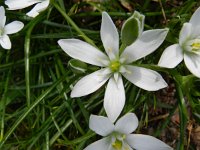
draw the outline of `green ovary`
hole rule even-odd
[[[116,139],[114,143],[112,143],[113,148],[117,150],[121,150],[122,148],[122,141],[121,141],[117,139]]]
[[[118,61],[114,61],[110,63],[110,69],[114,72],[120,71],[119,70],[121,65],[119,61],[117,60]]]
[[[193,43],[191,44],[192,50],[193,51],[195,52],[200,50],[200,39],[195,39]]]
[[[126,138],[126,135],[125,134],[121,134],[120,137],[117,138],[117,137],[116,138],[114,142],[112,143],[112,147],[116,150],[123,150],[121,149],[125,150],[129,150],[129,149],[126,145],[125,146],[123,142]],[[114,136],[118,136],[119,136],[118,133]],[[121,139],[118,139],[119,138]]]
[[[192,49],[196,50],[200,49],[200,43],[193,43],[192,45]]]
[[[4,29],[0,28],[0,38],[3,34],[3,30]]]

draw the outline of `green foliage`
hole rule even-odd
[[[122,45],[127,46],[128,46],[134,42],[138,37],[142,33],[144,25],[144,18],[145,18],[143,14],[142,16],[139,12],[135,11],[134,14],[125,21],[122,27],[121,34]]]
[[[71,60],[67,63],[69,63],[69,67],[71,68],[74,73],[86,73],[87,69],[87,64],[81,61],[74,59]]]
[[[5,150],[17,149],[22,150],[59,150],[63,149],[72,150],[81,150],[91,143],[99,139],[99,137],[89,130],[88,122],[90,114],[106,115],[103,106],[103,102],[104,92],[106,87],[104,86],[94,93],[84,97],[78,98],[70,98],[70,93],[73,86],[79,79],[91,71],[97,69],[77,60],[73,60],[63,52],[57,43],[58,39],[63,38],[78,38],[87,42],[96,47],[101,47],[102,45],[99,35],[99,29],[101,22],[101,11],[108,11],[119,29],[122,25],[121,41],[123,45],[127,46],[134,42],[143,29],[143,24],[145,29],[162,28],[169,27],[170,33],[161,47],[154,53],[141,60],[145,67],[153,69],[163,74],[168,82],[169,88],[155,92],[149,92],[142,90],[131,84],[127,80],[123,80],[126,91],[126,104],[122,113],[132,112],[136,113],[140,121],[137,133],[152,133],[152,135],[163,140],[176,149],[184,149],[188,146],[191,150],[196,148],[195,142],[191,137],[191,142],[187,146],[185,141],[189,140],[189,135],[186,128],[189,121],[194,120],[194,127],[198,126],[200,119],[200,104],[199,79],[191,75],[182,63],[172,71],[168,69],[164,69],[152,64],[157,64],[163,50],[168,46],[177,42],[180,29],[185,21],[188,21],[194,11],[199,6],[199,2],[194,0],[184,1],[162,1],[162,7],[158,1],[143,0],[145,1],[128,0],[124,3],[115,0],[97,1],[78,1],[70,0],[66,1],[62,0],[52,0],[48,9],[39,14],[36,18],[30,18],[25,15],[26,10],[12,11],[6,10],[7,21],[19,20],[25,23],[25,28],[20,32],[11,36],[12,48],[9,52],[0,48],[0,149]],[[176,134],[182,136],[169,138],[171,131],[173,128],[177,129]],[[176,114],[179,110],[179,123],[175,123],[171,120]],[[139,16],[137,12],[132,15],[135,9],[146,16],[144,25],[144,16]],[[171,97],[170,89],[177,93]],[[0,2],[2,6],[4,3]]]

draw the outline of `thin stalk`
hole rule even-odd
[[[38,58],[43,57],[54,54],[54,53],[58,53],[62,51],[63,50],[58,49],[54,49],[56,50],[52,50],[47,52],[42,52],[33,56],[29,57],[29,61],[30,60]],[[2,69],[2,70],[10,67],[11,66],[15,65],[15,66],[19,64],[23,64],[25,60],[26,59],[20,59],[22,60],[17,60],[17,61],[4,64],[0,64],[0,69]]]
[[[176,83],[176,87],[179,99],[179,107],[180,123],[180,137],[178,145],[178,149],[180,150],[184,150],[184,140],[186,128],[188,117],[187,119],[188,114],[187,116],[187,111],[184,97],[181,89],[179,85],[177,84]]]
[[[24,53],[25,69],[25,73],[26,89],[26,95],[27,105],[29,108],[31,103],[30,92],[30,61],[29,57],[30,53],[30,43],[31,35],[32,31],[35,26],[43,17],[43,15],[39,15],[41,16],[36,17],[36,19],[34,19],[31,23],[30,21],[29,27],[26,33],[25,40],[24,49]]]
[[[50,150],[50,148],[49,144],[50,146],[49,141],[49,133],[48,131],[45,135],[45,142],[46,140],[45,145],[45,150]]]
[[[34,27],[30,28],[29,29],[26,35],[25,40],[24,50],[25,58],[24,56],[25,64],[25,73],[26,89],[26,94],[27,106],[29,107],[31,102],[30,101],[30,79],[29,74],[30,76],[29,71],[30,73],[29,68],[30,64],[28,63],[30,62],[29,59],[30,43],[30,40],[31,32],[33,28]]]
[[[49,94],[50,94],[53,89],[57,87],[56,86],[65,80],[67,74],[66,74],[60,78],[55,82],[54,83],[53,85],[46,90],[45,91],[45,92],[40,95],[24,112],[14,123],[10,128],[7,133],[6,133],[4,137],[0,143],[0,150],[4,144],[14,131],[18,126],[27,116],[44,98]]]
[[[11,73],[11,67],[8,72],[4,88],[4,91],[1,99],[2,103],[2,107],[1,118],[1,125],[0,129],[1,127],[0,136],[0,142],[3,138],[4,134],[4,127],[5,123],[4,125],[5,113],[6,105],[7,97],[6,96],[8,89],[9,82]],[[6,61],[8,61],[9,57],[9,55],[10,51],[9,50],[7,54],[8,58],[7,56]]]
[[[178,105],[179,109],[180,123],[180,137],[178,145],[178,149],[180,150],[184,150],[184,140],[186,128],[188,117],[188,116],[185,100],[183,92],[181,86],[182,80],[180,79],[182,79],[180,75],[175,71],[170,73],[174,74],[173,75],[176,82],[177,83],[175,83],[178,96]]]
[[[54,7],[59,11],[69,24],[71,24],[71,25],[80,35],[85,41],[96,47],[93,41],[94,40],[92,40],[88,37],[85,35],[85,33],[80,30],[80,29],[68,15],[64,12],[62,8],[60,8],[60,7],[57,3],[53,2]]]

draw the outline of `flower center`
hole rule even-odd
[[[121,149],[125,150],[129,150],[129,149],[125,143],[123,141],[125,140],[126,136],[125,134],[115,133],[114,134],[114,138],[115,136],[114,140],[115,139],[112,144],[112,147],[116,150],[123,150]]]
[[[193,43],[191,44],[192,50],[193,51],[195,52],[200,50],[200,39],[195,39]]]
[[[114,143],[112,143],[113,148],[117,150],[121,150],[122,148],[122,141],[121,141],[117,139],[116,139]]]
[[[1,27],[0,30],[0,37],[3,35],[4,31]]]
[[[119,71],[121,64],[118,60],[114,61],[110,63],[110,69],[113,71],[111,72],[115,72]]]

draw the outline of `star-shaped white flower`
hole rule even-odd
[[[191,73],[200,78],[200,8],[198,8],[194,13],[191,18],[189,22],[184,24],[180,32],[179,37],[179,43],[171,45],[165,49],[159,61],[158,65],[162,67],[170,68],[174,68],[175,67],[184,59],[185,64]]]
[[[47,8],[50,2],[50,0],[6,0],[5,3],[7,5],[9,10],[16,10],[25,8],[30,6],[36,4],[33,9],[26,14],[27,15],[31,17],[36,17],[39,13]]]
[[[102,17],[101,32],[100,30],[101,39],[107,55],[102,52],[96,48],[92,46],[87,43],[77,39],[62,39],[57,42],[65,52],[70,56],[74,58],[90,64],[102,67],[101,69],[82,78],[74,87],[71,93],[71,97],[79,97],[90,94],[98,89],[109,80],[106,88],[104,100],[104,107],[107,114],[110,119],[114,122],[121,112],[124,106],[125,102],[125,94],[122,76],[137,86],[143,89],[150,91],[154,91],[158,90],[167,86],[166,82],[163,79],[160,74],[152,70],[144,68],[131,65],[129,64],[141,58],[146,56],[156,50],[161,44],[165,38],[168,32],[168,29],[149,30],[142,33],[134,43],[127,47],[125,49],[121,55],[119,49],[119,36],[116,28],[114,24],[109,15],[105,12],[102,12]]]
[[[170,150],[174,149],[172,148],[163,142],[158,139],[148,135],[138,134],[130,134],[137,128],[138,124],[138,120],[137,116],[133,113],[128,113],[125,115],[117,121],[115,125],[106,117],[93,115],[90,116],[89,125],[90,129],[94,131],[96,133],[102,136],[104,136],[104,138],[93,143],[86,147],[84,150],[134,150],[132,149],[141,150]]]
[[[18,21],[14,21],[6,25],[5,26],[6,21],[5,10],[3,6],[1,6],[0,9],[0,45],[5,49],[11,49],[11,42],[9,36],[8,38],[8,34],[12,34],[17,32],[21,30],[24,26],[24,24],[22,22]]]

